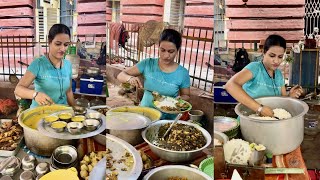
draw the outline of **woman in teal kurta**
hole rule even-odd
[[[73,93],[71,87],[72,70],[71,61],[63,59],[65,53],[70,43],[70,36],[71,38],[70,29],[66,25],[62,24],[55,24],[50,28],[48,36],[49,52],[47,56],[43,56],[34,60],[28,68],[26,72],[17,85],[15,90],[15,94],[19,97],[25,99],[32,99],[31,107],[36,107],[40,105],[63,104],[68,104],[73,107],[74,103],[74,98]],[[28,88],[34,81],[35,89],[33,90]]]
[[[136,65],[132,67],[127,69],[119,74],[117,78],[121,82],[129,82],[130,84],[139,88],[143,88],[152,91],[157,91],[161,95],[173,97],[177,97],[178,96],[182,99],[188,101],[190,93],[190,79],[188,71],[183,67],[174,61],[179,49],[180,49],[182,40],[180,33],[172,29],[166,29],[160,34],[159,47],[159,58],[151,58],[145,59],[140,62]],[[140,106],[154,107],[152,103],[153,97],[150,92],[145,90]],[[163,113],[162,119],[174,119],[177,115]],[[138,77],[136,77],[143,74],[144,80],[143,86]]]
[[[303,91],[300,86],[294,86],[287,95],[283,76],[281,72],[278,68],[284,59],[284,55],[286,50],[286,42],[284,38],[278,35],[270,35],[266,40],[264,46],[263,60],[259,62],[252,62],[246,66],[243,70],[233,76],[227,83],[225,87],[228,92],[239,102],[243,104],[258,114],[262,116],[266,116],[273,117],[273,112],[271,108],[267,106],[263,106],[253,99],[268,96],[288,96],[292,97],[297,98],[301,95]]]

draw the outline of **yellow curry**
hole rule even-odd
[[[26,125],[31,128],[33,129],[37,129],[38,124],[40,120],[49,115],[50,114],[45,114],[46,113],[42,114],[38,114],[31,117],[33,118],[30,118],[24,121],[25,125]]]
[[[66,123],[60,122],[55,122],[51,124],[51,127],[54,128],[64,128],[66,125]]]
[[[59,118],[56,116],[48,116],[43,119],[47,122],[53,122],[58,120]]]
[[[72,115],[68,113],[61,113],[60,115],[59,113],[59,117],[62,121],[63,120],[71,119]]]
[[[27,126],[31,128],[36,130],[39,122],[42,119],[50,115],[59,111],[71,109],[70,107],[62,105],[53,105],[49,106],[40,106],[33,109],[30,109],[23,112],[19,118],[21,118],[23,123]]]
[[[73,122],[81,122],[85,120],[85,117],[83,116],[76,116],[71,119]]]

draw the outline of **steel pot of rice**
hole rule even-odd
[[[304,116],[307,112],[309,108],[306,103],[297,99],[286,97],[264,97],[256,99],[256,101],[263,105],[271,107],[273,109],[279,108],[284,109],[290,113],[292,117],[287,119],[273,120],[254,119],[248,116],[256,113],[242,104],[238,104],[235,108],[235,111],[240,118],[240,126],[242,135],[245,140],[250,142],[254,142],[258,144],[263,144],[273,155],[277,155],[284,154],[291,152],[300,146],[302,142],[304,135]]]

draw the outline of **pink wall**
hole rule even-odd
[[[0,33],[0,36],[34,36],[35,32],[34,25],[34,18],[33,20],[34,12],[34,2],[31,0],[23,0],[15,1],[3,0],[1,1],[0,2],[0,16],[23,16],[25,17],[17,18],[11,18],[9,17],[4,19],[0,19],[0,25],[1,27],[5,27],[7,28],[2,29]],[[24,26],[23,28],[17,27],[19,26]]]
[[[227,39],[233,42],[260,42],[260,40],[267,38],[268,35],[273,34],[278,34],[282,36],[289,42],[296,42],[303,37],[304,21],[303,16],[304,18],[305,7],[304,9],[305,1],[303,0],[267,0],[269,1],[261,0],[253,0],[247,2],[247,6],[244,6],[242,1],[238,0],[226,0],[226,16],[231,19],[227,23],[227,27],[229,31],[227,35]]]
[[[214,5],[213,0],[204,0],[196,1],[186,0],[184,23],[185,28],[186,27],[197,27],[213,29],[213,25],[214,21],[213,19],[214,11]]]
[[[120,13],[122,13],[122,16],[120,17],[120,21],[124,22],[133,23],[144,23],[150,20],[162,21],[163,19],[163,12],[164,10],[163,6],[164,4],[164,0],[122,0],[120,1],[121,5]]]
[[[77,33],[80,40],[83,41],[85,40],[85,35],[90,35],[95,34],[97,38],[94,39],[97,41],[105,41],[106,31],[106,13],[108,13],[107,5],[106,1],[96,0],[83,0],[77,2],[77,11],[79,15],[77,18],[78,25],[77,29]]]

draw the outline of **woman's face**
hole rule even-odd
[[[282,63],[285,51],[286,50],[282,47],[278,46],[271,46],[268,51],[264,54],[263,62],[267,69],[272,70],[276,70],[280,65]]]
[[[162,63],[169,64],[173,62],[175,58],[178,51],[174,43],[167,41],[161,41],[159,47],[160,52],[159,55],[160,53],[160,58],[162,62]]]
[[[57,59],[62,59],[70,43],[70,39],[69,35],[61,33],[55,36],[51,43],[49,43],[50,52],[51,56],[52,56]]]

